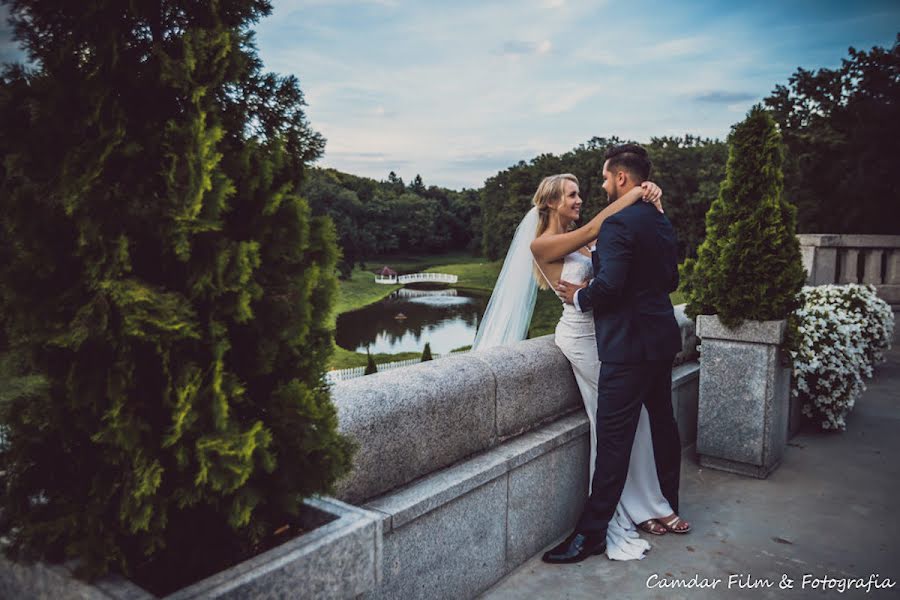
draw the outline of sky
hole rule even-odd
[[[900,3],[895,0],[732,2],[613,0],[424,1],[398,0],[273,0],[273,13],[256,24],[256,41],[266,70],[297,76],[308,103],[306,112],[312,126],[328,140],[318,165],[383,180],[393,170],[407,182],[420,173],[425,183],[457,189],[481,187],[485,179],[514,164],[547,152],[561,154],[596,136],[648,141],[654,136],[689,134],[724,139],[734,123],[798,69],[837,68],[849,48],[891,47],[900,29]],[[0,42],[0,61],[10,54],[10,45],[5,36]]]

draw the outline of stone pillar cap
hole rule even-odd
[[[736,328],[727,328],[722,324],[717,315],[697,315],[696,335],[702,339],[716,339],[778,345],[782,343],[786,328],[786,320],[762,321],[756,321],[748,320]]]

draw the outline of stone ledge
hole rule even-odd
[[[697,315],[697,336],[702,339],[715,339],[775,345],[782,343],[786,328],[786,321],[782,320],[772,321],[746,321],[736,328],[729,328],[723,325],[717,315]]]
[[[580,405],[578,387],[562,351],[557,347],[552,334],[507,345],[471,352],[468,356],[485,364],[493,374],[496,382],[496,437],[501,441],[535,428]]]
[[[308,498],[305,503],[313,508],[339,517],[307,533],[224,571],[166,597],[169,600],[187,600],[197,598],[236,598],[257,597],[263,592],[274,596],[287,597],[296,594],[312,597],[352,597],[373,589],[381,579],[380,558],[382,535],[380,518],[370,512],[332,498]],[[334,577],[336,565],[346,565],[340,578]]]
[[[478,457],[451,467],[370,502],[366,508],[384,514],[384,580],[379,586],[363,596],[364,600],[411,598],[470,598],[476,596],[573,525],[587,495],[589,441],[587,417],[582,413],[576,413],[489,450]]]
[[[356,597],[375,588],[382,580],[382,529],[379,515],[344,503],[332,498],[318,497],[304,500],[311,509],[303,515],[313,529],[249,559],[166,596],[166,600],[185,600],[199,598],[324,597],[345,598]],[[71,561],[62,565],[42,563],[22,564],[0,557],[0,598],[77,598],[87,600],[151,600],[157,597],[118,575],[110,575],[92,584],[76,579],[73,574],[74,565]]]
[[[900,248],[900,236],[894,235],[837,234],[798,234],[797,238],[802,246],[857,248]]]
[[[893,307],[900,304],[900,284],[874,284],[878,295],[882,299]]]
[[[427,513],[448,503],[482,485],[588,432],[589,424],[583,412],[578,412],[562,418],[540,429],[526,433],[470,459],[427,476],[396,491],[372,500],[364,505],[366,509],[380,512],[388,516],[383,526],[385,533],[403,526]]]
[[[484,362],[467,354],[440,359],[338,383],[333,388],[332,396],[338,413],[340,431],[352,437],[360,445],[351,474],[338,483],[338,497],[352,503],[357,503],[472,455],[496,443],[496,386],[494,374]]]
[[[338,413],[340,431],[358,442],[360,448],[352,472],[338,483],[337,496],[351,503],[364,502],[503,443],[517,435],[541,427],[567,413],[582,408],[581,397],[569,363],[555,344],[552,334],[501,347],[441,359],[338,383],[333,386],[333,397]],[[696,338],[693,322],[685,316],[681,304],[675,312],[686,350],[676,357],[676,365],[696,357]]]
[[[694,379],[698,379],[700,370],[699,361],[693,361],[682,364],[673,368],[672,377],[672,387],[673,391]]]

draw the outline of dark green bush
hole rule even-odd
[[[378,372],[377,366],[372,356],[367,349],[367,362],[365,370],[364,375],[374,374],[374,373]]]
[[[420,362],[424,362],[428,361],[433,360],[432,351],[431,353],[430,343],[426,343],[422,354]]]
[[[307,125],[297,79],[262,73],[249,26],[271,10],[268,1],[226,0],[207,3],[124,3],[114,0],[83,2],[10,1],[16,36],[28,52],[31,67],[8,67],[0,83],[2,170],[0,174],[0,343],[2,515],[0,530],[14,559],[79,559],[83,575],[96,576],[114,567],[129,576],[155,570],[175,580],[203,574],[253,550],[299,508],[302,497],[330,490],[334,480],[349,469],[353,445],[336,432],[336,413],[322,380],[332,338],[325,325],[336,287],[337,248],[330,220],[312,217],[305,201],[296,194],[306,165],[321,153],[325,141]]]
[[[734,126],[729,136],[729,154],[725,178],[720,187],[719,195],[706,214],[706,238],[699,248],[697,260],[687,259],[681,268],[682,289],[688,301],[686,312],[692,318],[699,314],[717,314],[725,326],[734,327],[746,320],[776,320],[786,318],[798,304],[797,296],[806,278],[801,261],[799,243],[796,237],[796,208],[783,197],[783,149],[780,135],[772,118],[761,106],[754,106],[743,121]]]

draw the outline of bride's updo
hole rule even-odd
[[[533,204],[538,208],[538,222],[535,237],[539,237],[549,226],[551,214],[551,204],[554,208],[563,197],[565,182],[570,181],[578,185],[578,180],[574,175],[567,173],[548,176],[544,178],[539,185],[533,197]],[[549,286],[535,263],[533,269],[535,278],[540,289],[549,289]]]

